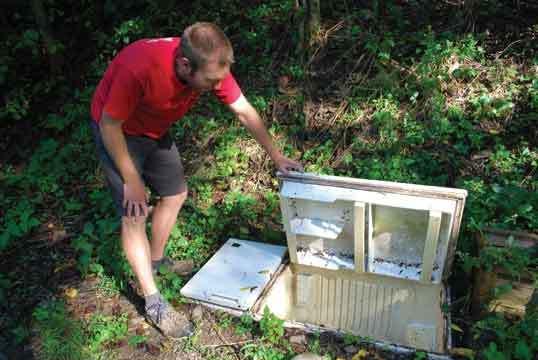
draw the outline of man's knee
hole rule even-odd
[[[125,231],[129,233],[136,232],[145,232],[146,228],[146,224],[147,216],[130,217],[124,216],[123,216],[121,221],[122,231]]]
[[[175,195],[169,196],[165,196],[160,199],[160,201],[163,205],[178,208],[180,208],[183,204],[187,197],[188,193],[188,191],[186,187],[183,191]]]

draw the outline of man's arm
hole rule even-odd
[[[102,139],[107,151],[110,155],[119,171],[124,183],[124,207],[127,207],[127,212],[130,216],[134,211],[135,217],[141,211],[140,216],[147,214],[147,209],[146,196],[144,184],[129,154],[125,138],[122,129],[122,121],[110,118],[104,111],[99,124]]]
[[[302,171],[303,169],[301,164],[284,156],[275,146],[262,120],[257,112],[243,95],[239,95],[241,96],[233,103],[229,105],[230,109],[235,113],[239,120],[249,131],[252,135],[265,149],[279,170],[284,173],[287,173],[292,170]]]

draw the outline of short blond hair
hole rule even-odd
[[[183,57],[187,58],[190,62],[193,72],[210,61],[215,61],[222,66],[230,66],[234,61],[233,49],[230,41],[221,29],[215,24],[208,22],[198,22],[184,29],[181,39],[181,53]]]

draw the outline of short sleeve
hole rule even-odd
[[[111,118],[118,120],[125,121],[130,118],[130,117],[136,108],[142,95],[142,88],[140,82],[131,71],[126,68],[119,66],[117,66],[112,77],[110,88],[103,109]]]
[[[231,104],[237,100],[240,96],[242,92],[240,88],[235,79],[230,72],[222,81],[220,87],[214,90],[214,93],[222,103],[227,104]]]

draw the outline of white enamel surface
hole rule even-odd
[[[258,242],[234,239],[229,239],[213,256],[203,267],[181,290],[182,295],[196,300],[208,302],[227,307],[243,310],[248,310],[254,303],[280,264],[286,251],[286,247],[267,244]]]

